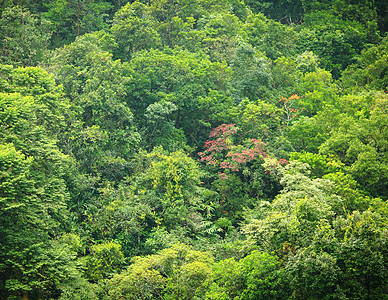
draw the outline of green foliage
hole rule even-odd
[[[234,299],[239,295],[244,286],[243,274],[241,274],[241,269],[238,262],[237,262],[233,258],[224,260],[213,265],[213,273],[211,279],[204,283],[208,285],[207,290],[206,299],[223,299],[221,300]]]
[[[101,175],[110,180],[117,180],[122,178],[127,170],[126,160],[131,155],[139,140],[139,136],[134,128],[132,112],[125,102],[127,94],[126,87],[130,78],[120,61],[113,61],[112,56],[106,49],[108,43],[112,41],[109,36],[103,32],[99,32],[81,37],[71,44],[57,50],[51,64],[51,69],[63,83],[65,92],[70,97],[73,105],[73,114],[68,121],[70,130],[64,133],[61,139],[61,144],[66,153],[74,155],[80,165],[80,171],[95,176]]]
[[[74,260],[75,256],[70,247],[54,240],[69,223],[69,213],[66,209],[68,193],[64,179],[69,162],[67,158],[56,146],[57,135],[62,126],[63,113],[68,105],[61,98],[61,89],[56,87],[53,78],[40,68],[22,68],[14,69],[9,66],[2,66],[1,71],[2,83],[0,97],[1,117],[0,121],[1,165],[2,174],[1,179],[1,221],[0,234],[4,242],[1,253],[1,273],[1,293],[10,297],[25,294],[34,294],[49,297],[56,295],[59,290],[60,283],[66,279],[71,278],[78,272]]]
[[[183,244],[177,244],[169,248],[162,250],[156,254],[144,257],[134,257],[131,264],[127,270],[120,274],[115,276],[107,284],[108,293],[111,299],[193,299],[200,298],[203,293],[202,283],[211,273],[211,265],[213,261],[212,257],[207,253],[194,250]]]
[[[5,0],[0,2],[0,64],[0,86],[0,299],[377,299],[387,299],[387,154],[386,39],[386,6],[384,0],[278,0],[274,1],[206,0],[155,0],[151,1],[105,0]],[[195,156],[199,151],[203,165]]]
[[[292,149],[298,152],[307,151],[305,152],[315,153],[319,152],[319,148],[330,136],[331,130],[337,126],[343,116],[332,106],[328,106],[327,108],[321,111],[315,117],[306,117],[302,116],[292,123],[292,126],[287,127],[284,132],[287,139],[292,144]]]
[[[221,94],[226,88],[228,77],[229,79],[230,71],[224,63],[214,63],[209,60],[207,56],[177,49],[173,50],[166,48],[162,51],[156,50],[151,50],[148,52],[139,52],[129,63],[132,78],[127,85],[127,91],[128,95],[127,102],[130,107],[134,112],[136,121],[143,125],[144,123],[144,116],[148,107],[152,104],[162,101],[168,101],[175,105],[176,109],[173,113],[171,120],[175,122],[175,127],[184,131],[190,145],[195,145],[205,138],[202,131],[207,128],[202,120],[207,122],[212,121],[210,117],[213,113],[212,107],[223,104],[214,103],[210,106],[203,106],[203,98],[208,96],[211,90],[218,90]],[[224,98],[217,97],[216,100],[224,101]]]
[[[271,66],[272,86],[276,91],[271,91],[274,95],[269,98],[273,101],[279,100],[279,98],[288,95],[295,94],[295,89],[297,86],[299,79],[301,75],[295,60],[282,56],[272,62]]]
[[[231,58],[235,55],[236,50],[241,43],[246,40],[245,33],[242,29],[241,21],[236,16],[231,13],[216,13],[205,16],[198,20],[198,30],[187,33],[187,38],[192,39],[196,42],[194,50],[192,47],[187,47],[191,50],[198,51],[202,50],[209,55],[211,61],[225,61],[229,62]]]
[[[373,110],[371,110],[369,118],[362,118],[357,124],[353,119],[344,120],[341,127],[320,147],[321,154],[332,154],[337,156],[339,160],[346,165],[346,169],[364,187],[375,196],[385,196],[387,172],[386,165],[387,126],[386,101],[386,97],[382,95],[381,98],[377,98]]]
[[[113,26],[110,28],[118,45],[118,47],[115,52],[117,57],[126,60],[130,60],[133,54],[138,51],[154,48],[161,46],[161,39],[159,34],[156,30],[157,23],[151,14],[149,7],[142,3],[138,2],[129,3],[121,9],[115,14]]]
[[[368,34],[369,38],[374,39],[378,35],[377,24],[377,18],[378,8],[380,4],[378,0],[377,1],[359,0],[348,2],[344,0],[327,1],[306,1],[304,4],[307,11],[311,12],[319,10],[322,11],[327,11],[331,14],[344,21],[356,22],[360,24],[364,27]]]
[[[386,221],[377,213],[373,213],[369,210],[362,213],[356,211],[344,218],[338,218],[333,226],[339,234],[341,245],[340,252],[338,256],[339,261],[338,264],[343,271],[343,285],[345,293],[351,298],[365,298],[376,299],[387,296],[386,287],[387,287],[386,254],[386,240],[387,235],[386,226]]]
[[[319,64],[319,59],[317,55],[316,55],[311,51],[308,52],[306,51],[301,54],[300,54],[296,57],[297,67],[303,74],[307,73],[311,73],[317,71]]]
[[[292,299],[347,299],[343,292],[339,286],[340,282],[339,276],[340,272],[336,258],[325,252],[316,253],[315,251],[301,250],[296,253],[296,255],[291,257],[287,267],[287,273],[289,277],[291,286],[293,290]]]
[[[285,189],[272,203],[272,208],[262,220],[254,219],[243,228],[246,233],[255,239],[258,244],[266,249],[273,249],[288,259],[285,269],[285,273],[289,281],[293,299],[318,298],[327,299],[374,298],[385,294],[379,289],[384,289],[383,279],[387,276],[384,270],[384,244],[381,240],[386,234],[386,219],[378,213],[372,213],[370,209],[363,212],[356,211],[333,218],[334,214],[331,210],[329,204],[339,213],[335,205],[342,200],[338,196],[330,195],[333,191],[321,181],[316,180],[310,181],[299,173],[305,170],[303,165],[291,162],[284,170],[282,182],[286,184]],[[344,177],[335,192],[344,195],[345,200],[342,204],[350,209],[364,209],[370,200],[366,199],[362,194],[347,195],[343,186]],[[296,200],[301,196],[311,193],[309,199]],[[377,291],[375,295],[372,282],[376,285]],[[279,248],[271,248],[277,244]],[[316,202],[313,198],[321,200]],[[359,250],[363,252],[361,256]]]
[[[305,6],[305,2],[298,0],[278,0],[270,1],[258,0],[260,1],[247,0],[246,3],[252,10],[255,14],[261,12],[275,20],[280,22],[281,21],[285,23],[291,24],[300,22],[302,18],[304,12]]]
[[[343,86],[350,91],[368,89],[382,90],[384,91],[388,90],[388,76],[387,72],[388,50],[387,51],[388,43],[388,38],[385,37],[380,44],[372,46],[362,51],[361,55],[357,58],[357,62],[349,66],[343,73],[341,79]]]
[[[52,43],[54,47],[62,46],[63,44],[72,42],[76,37],[86,33],[103,29],[108,27],[105,21],[108,17],[107,12],[112,6],[106,1],[94,0],[57,0],[55,1],[45,1],[45,6],[47,10],[43,15],[52,23],[54,30],[54,34],[52,39]]]
[[[8,8],[9,8],[17,6],[28,8],[27,9],[34,13],[41,12],[43,9],[43,5],[42,0],[33,1],[35,2],[31,3],[30,1],[26,0],[17,1],[13,0],[4,0],[0,5],[0,13]]]
[[[65,283],[61,289],[62,290],[59,300],[83,300],[85,299],[96,300],[100,299],[98,294],[102,294],[101,288],[96,284],[92,284],[86,280],[82,278],[78,278],[70,283]]]
[[[17,207],[23,206],[22,200],[25,196],[30,194],[32,189],[31,186],[31,182],[26,178],[26,174],[30,169],[32,161],[32,157],[28,158],[14,148],[13,144],[7,144],[3,145],[0,145],[1,165],[1,187],[2,191],[1,202],[1,211],[4,212],[10,209],[19,208]]]
[[[195,161],[190,158],[182,151],[175,152],[168,154],[158,147],[151,153],[141,153],[136,156],[133,167],[133,175],[124,182],[117,189],[109,183],[99,189],[100,195],[92,206],[87,209],[87,219],[85,223],[95,240],[113,239],[121,243],[125,257],[148,253],[152,253],[169,245],[174,242],[185,240],[192,234],[201,230],[202,222],[207,212],[205,202],[211,193],[207,190],[200,187],[200,179],[201,173]]]
[[[241,271],[245,278],[246,282],[246,287],[239,298],[240,299],[284,299],[288,293],[287,284],[284,271],[280,267],[280,263],[277,257],[266,253],[261,253],[257,251],[253,251],[252,253],[240,261]]]
[[[52,32],[50,22],[38,15],[34,15],[27,9],[17,6],[9,7],[2,11],[0,21],[0,42],[1,56],[0,63],[22,66],[35,66],[43,61],[47,52]]]
[[[109,278],[113,276],[113,273],[119,272],[122,265],[124,261],[124,256],[121,250],[121,245],[113,242],[104,242],[106,243],[94,245],[91,250],[91,253],[88,258],[87,265],[87,274],[88,278],[94,282],[98,281],[105,278]]]
[[[318,112],[323,110],[323,109],[327,103],[336,103],[337,99],[337,94],[336,88],[332,83],[332,78],[331,73],[320,69],[317,69],[315,72],[307,73],[301,78],[299,87],[302,97],[298,104],[302,108],[304,109],[304,114],[310,116],[314,115]]]
[[[242,43],[236,47],[234,55],[231,56],[230,65],[233,71],[233,76],[231,81],[233,90],[232,90],[235,101],[238,103],[247,97],[248,98],[253,101],[259,99],[268,98],[271,93],[270,91],[273,84],[273,79],[270,71],[269,60],[263,55],[250,45],[245,43]]]
[[[352,212],[357,210],[362,212],[366,210],[372,206],[377,205],[379,201],[376,199],[372,199],[366,195],[364,191],[360,189],[360,185],[353,179],[351,175],[340,172],[330,173],[322,177],[335,183],[334,192],[342,198],[343,202],[341,203],[342,207],[337,207],[338,211],[345,210],[349,212]]]
[[[289,293],[285,277],[284,270],[280,268],[280,262],[277,257],[264,252],[254,251],[238,262],[233,259],[227,259],[219,262],[213,265],[213,273],[211,279],[204,283],[208,286],[208,291],[206,295],[206,299],[270,299],[284,299]]]
[[[236,121],[236,125],[239,129],[240,140],[243,140],[252,137],[258,137],[264,141],[272,139],[274,134],[280,129],[281,110],[274,105],[258,99],[256,102],[245,99],[236,106],[230,109],[229,118]]]
[[[171,120],[173,113],[178,109],[174,103],[167,101],[163,100],[149,105],[146,110],[145,117],[147,120],[147,124],[145,127],[146,133],[143,135],[147,137],[147,148],[151,149],[157,146],[161,146],[168,151],[172,152],[181,149],[185,149],[186,140],[185,136],[182,130],[176,128],[174,120]]]
[[[135,188],[135,194],[142,198],[145,197],[164,226],[170,229],[179,226],[183,226],[189,229],[202,219],[198,213],[202,204],[203,198],[204,190],[199,187],[201,173],[197,164],[194,160],[190,158],[182,151],[173,152],[169,155],[165,154],[160,148],[156,148],[155,150],[144,157],[148,165],[145,169],[138,169],[139,173],[135,173],[133,177]]]
[[[282,170],[282,178],[280,182],[284,187],[283,191],[274,199],[271,205],[272,208],[263,219],[254,219],[242,229],[245,233],[251,236],[265,249],[269,251],[277,251],[281,254],[286,244],[292,249],[307,246],[311,238],[314,233],[315,227],[322,219],[330,219],[335,215],[332,210],[330,204],[340,201],[339,197],[331,194],[330,191],[331,183],[318,179],[312,180],[305,175],[305,172],[309,173],[308,165],[293,161]]]
[[[305,15],[305,22],[299,33],[299,39],[298,44],[301,50],[306,51],[312,51],[320,57],[320,65],[327,70],[331,72],[334,78],[339,78],[341,71],[345,69],[350,63],[355,55],[360,53],[368,40],[367,31],[363,25],[356,21],[342,20],[328,11],[317,11]]]
[[[31,114],[23,114],[25,118],[36,118],[30,120],[45,129],[49,138],[56,137],[61,129],[64,127],[64,115],[68,112],[69,104],[63,97],[63,90],[61,86],[57,86],[53,76],[41,68],[34,67],[18,68],[13,68],[12,66],[0,65],[0,78],[1,82],[0,91],[3,93],[7,93],[11,96],[17,98],[16,93],[24,97],[34,97],[27,100],[26,109]],[[8,122],[23,122],[15,116]],[[12,110],[14,114],[20,110]],[[8,130],[9,130],[14,127],[9,125]],[[43,135],[42,131],[40,134]]]
[[[244,25],[244,29],[247,33],[249,43],[265,54],[269,59],[275,60],[282,56],[289,57],[295,54],[296,47],[295,43],[296,39],[296,33],[291,26],[284,25],[271,19],[266,18],[263,14],[250,14],[248,17]]]
[[[144,4],[140,2],[129,3],[116,13],[112,27],[112,31],[120,48],[116,53],[118,57],[128,60],[132,57],[134,53],[140,50],[155,48],[159,48],[165,46],[172,48],[179,46],[196,51],[203,48],[211,57],[213,55],[218,58],[222,57],[226,58],[229,51],[224,49],[226,47],[232,47],[236,40],[236,31],[242,31],[237,17],[230,13],[232,9],[236,9],[236,14],[243,17],[247,16],[247,11],[243,3],[236,1],[224,1],[220,2],[210,1],[196,1],[192,2],[182,1],[159,0],[151,3]]]
[[[187,236],[187,232],[178,228],[177,229],[173,229],[169,231],[164,227],[158,226],[151,231],[147,236],[147,240],[145,242],[145,249],[146,249],[145,253],[155,253],[163,249],[172,247],[173,245],[184,242],[189,243],[193,241]]]
[[[321,178],[326,174],[335,172],[341,169],[341,163],[332,159],[329,157],[318,154],[311,153],[305,152],[298,153],[294,152],[290,154],[290,159],[299,161],[305,163],[309,164],[311,172],[311,176],[314,178]]]
[[[11,144],[0,145],[0,217],[2,221],[0,227],[0,235],[3,242],[1,248],[1,261],[0,270],[2,274],[0,284],[0,290],[2,295],[9,297],[30,293],[35,293],[44,297],[48,297],[57,293],[61,281],[73,277],[78,271],[74,261],[74,253],[71,248],[64,244],[50,239],[50,235],[55,234],[59,226],[57,218],[66,218],[66,213],[63,209],[63,202],[54,201],[50,203],[57,195],[53,195],[53,199],[44,199],[39,190],[40,180],[33,175],[33,157],[27,158]],[[53,187],[51,191],[53,194],[60,192]]]
[[[86,211],[87,217],[85,221],[85,225],[90,231],[91,235],[95,241],[114,240],[119,242],[122,247],[123,254],[127,257],[144,253],[146,245],[144,245],[146,239],[151,229],[155,224],[156,215],[152,208],[146,199],[143,199],[135,195],[132,188],[122,184],[116,189],[109,182],[99,190],[100,194],[93,206],[89,207]]]
[[[60,123],[63,118],[61,111],[66,105],[59,100],[60,95],[53,86],[53,80],[47,73],[40,69],[32,68],[26,69],[18,69],[20,72],[11,72],[5,82],[10,91],[14,90],[22,92],[24,94],[36,95],[35,97],[31,96],[23,96],[18,93],[0,93],[0,101],[2,117],[0,123],[2,130],[0,136],[1,143],[13,143],[16,149],[27,156],[34,157],[32,165],[31,178],[35,181],[34,186],[37,190],[41,201],[53,204],[57,208],[61,207],[67,198],[67,192],[63,179],[69,162],[66,156],[60,152],[56,145],[56,136],[61,125]],[[46,89],[43,88],[39,89],[39,84],[30,88],[28,85],[28,81],[34,82],[35,80],[42,84],[46,85]],[[53,101],[55,105],[50,105]],[[58,111],[54,110],[58,107]]]

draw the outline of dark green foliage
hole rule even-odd
[[[138,142],[139,137],[134,128],[132,112],[125,102],[125,98],[127,95],[126,86],[130,80],[130,76],[119,60],[113,61],[112,56],[106,49],[112,41],[109,36],[102,32],[79,37],[75,42],[56,51],[50,67],[58,79],[63,82],[65,92],[72,101],[74,114],[68,120],[70,131],[64,133],[61,139],[61,145],[66,153],[74,155],[80,164],[80,171],[96,176],[101,175],[109,180],[117,180],[123,177],[127,169],[126,159],[131,155]],[[64,65],[62,61],[68,62]]]
[[[369,89],[382,90],[386,91],[388,88],[388,68],[387,64],[388,58],[388,39],[386,36],[379,45],[375,45],[369,48],[364,50],[358,58],[356,63],[351,65],[344,71],[341,79],[344,87],[350,91],[366,88]]]
[[[231,68],[233,71],[232,84],[233,90],[233,94],[236,103],[240,103],[243,99],[248,98],[253,101],[271,96],[271,88],[273,84],[273,79],[270,71],[269,60],[258,52],[251,46],[247,44],[241,44],[236,48],[231,60]]]
[[[276,0],[272,1],[208,0],[36,0],[0,0],[0,95],[0,299],[105,299],[215,299],[384,299],[388,298],[387,205],[387,70],[386,3],[382,0]]]
[[[328,11],[317,11],[309,14],[305,16],[305,22],[299,33],[299,39],[298,43],[301,50],[306,51],[312,51],[320,57],[321,66],[332,73],[334,78],[339,78],[341,71],[345,69],[352,61],[353,57],[361,52],[368,40],[367,32],[366,28],[356,21],[343,20],[333,15]]]
[[[257,13],[261,12],[265,14],[270,18],[276,21],[281,22],[288,24],[292,24],[301,22],[304,11],[305,1],[301,0],[278,0],[268,1],[258,0],[260,1],[247,0],[246,3],[252,10],[253,12]]]
[[[0,52],[1,56],[0,63],[24,66],[35,66],[44,60],[46,55],[52,34],[51,23],[41,16],[32,14],[29,10],[18,6],[14,7],[8,7],[1,12],[0,25]]]
[[[217,62],[211,62],[206,55],[196,54],[185,51],[166,48],[162,51],[154,50],[141,52],[133,58],[129,64],[132,79],[127,83],[127,103],[134,113],[137,121],[142,126],[151,126],[144,123],[144,115],[148,117],[156,103],[171,102],[175,107],[175,111],[171,112],[171,119],[175,124],[176,128],[182,129],[190,145],[202,144],[204,137],[203,131],[207,129],[206,122],[212,122],[213,108],[219,105],[229,105],[222,102],[228,99],[215,96],[212,100],[220,101],[220,103],[203,103],[207,96],[210,96],[211,90],[218,90],[221,95],[226,88],[230,75],[230,71],[225,64]],[[170,143],[182,143],[181,135],[177,131],[172,137],[180,138]]]
[[[369,210],[362,213],[355,211],[352,215],[348,215],[347,218],[339,218],[334,225],[340,234],[339,238],[341,243],[338,258],[338,264],[343,271],[343,288],[346,294],[351,298],[364,298],[377,299],[383,297],[387,297],[387,280],[388,276],[386,268],[387,263],[386,258],[387,253],[386,246],[387,234],[386,227],[381,227],[383,221],[379,213],[373,213]]]
[[[45,1],[45,6],[48,11],[43,14],[45,18],[51,22],[55,32],[52,39],[52,45],[56,47],[72,42],[76,37],[86,33],[107,28],[108,26],[106,22],[109,16],[106,12],[111,8],[111,4],[107,2],[98,0],[57,0],[55,1]]]
[[[296,34],[292,27],[276,22],[272,19],[268,19],[262,14],[255,15],[249,15],[244,25],[244,29],[247,33],[249,43],[264,53],[268,57],[274,60],[279,57],[283,56],[288,57],[294,55],[296,46],[295,42],[296,40]]]
[[[315,251],[301,250],[294,256],[290,260],[287,267],[287,272],[289,276],[291,286],[293,290],[292,299],[347,299],[343,292],[339,286],[340,281],[339,277],[340,271],[338,267],[336,258],[325,252],[316,253]]]
[[[118,45],[117,49],[115,52],[117,57],[125,60],[129,60],[135,52],[152,48],[156,48],[161,45],[161,39],[159,34],[156,30],[157,22],[151,14],[149,7],[142,3],[136,1],[132,4],[128,4],[115,14],[114,22],[111,30]]]

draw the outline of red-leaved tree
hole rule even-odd
[[[206,142],[204,146],[205,148],[204,152],[200,152],[198,153],[202,161],[219,169],[218,173],[221,180],[229,177],[225,174],[225,170],[228,170],[232,172],[239,172],[243,166],[244,166],[249,162],[259,159],[263,160],[269,158],[274,162],[270,167],[274,169],[279,164],[285,164],[288,162],[283,159],[279,160],[269,157],[265,149],[266,145],[265,143],[253,138],[246,140],[242,145],[235,145],[233,142],[233,136],[239,129],[233,124],[222,124],[211,131],[209,137],[211,139]]]

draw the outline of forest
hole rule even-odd
[[[388,6],[384,0],[0,0],[0,299],[41,300],[50,299],[69,300],[180,299],[195,300],[326,299],[388,299]]]

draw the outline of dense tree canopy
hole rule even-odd
[[[104,299],[386,299],[388,288],[388,111],[387,107],[388,69],[387,6],[384,0],[244,0],[137,0],[41,0],[37,1],[5,0],[0,5],[0,299]]]

